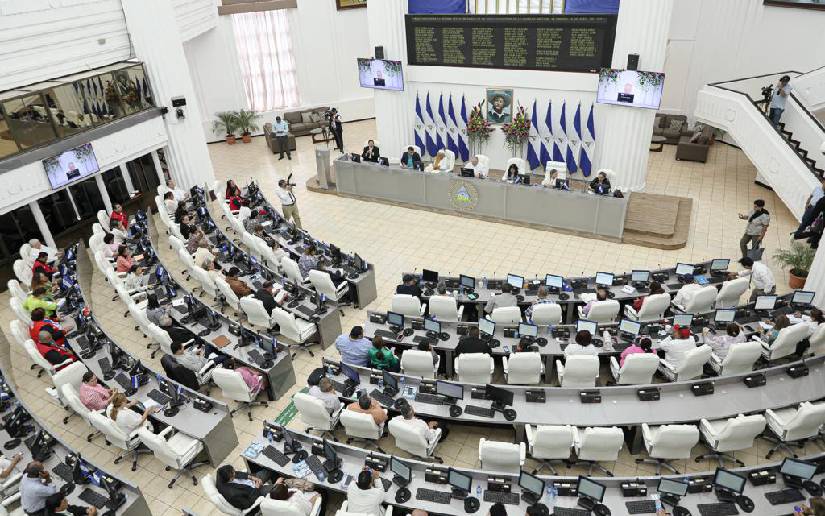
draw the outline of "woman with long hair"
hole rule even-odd
[[[146,423],[151,414],[158,412],[161,408],[157,406],[146,408],[141,415],[131,409],[138,401],[129,401],[127,397],[121,392],[115,392],[112,397],[109,416],[124,433],[130,434]]]

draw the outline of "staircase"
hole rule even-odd
[[[800,141],[793,138],[793,132],[786,129],[786,123],[780,122],[778,125],[778,132],[781,138],[787,142],[812,173],[821,176],[825,171],[821,168],[817,168],[817,161],[808,156],[809,152],[807,149],[802,148]],[[823,140],[825,142],[825,136]]]

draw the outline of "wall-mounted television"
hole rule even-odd
[[[665,73],[630,70],[621,70],[604,68],[599,71],[599,81],[596,102],[601,103],[651,109],[658,109],[661,105]]]
[[[359,80],[361,87],[397,91],[404,91],[404,86],[403,75],[401,62],[388,60],[369,58],[358,58]]]
[[[42,162],[52,188],[56,189],[84,178],[99,171],[99,166],[94,152],[91,143],[87,143],[78,147],[68,150],[56,156],[45,159]]]

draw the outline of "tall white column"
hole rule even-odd
[[[820,308],[825,309],[825,245],[821,245],[818,249],[813,263],[805,284],[805,290],[816,292],[814,304]]]
[[[158,105],[170,109],[164,118],[169,140],[166,158],[171,163],[175,181],[182,188],[189,188],[194,185],[214,182],[214,174],[203,131],[203,123],[178,28],[172,3],[167,0],[122,0],[122,5],[130,38],[137,58],[143,61]],[[178,119],[171,104],[174,97],[183,97],[186,102],[184,119]]]
[[[126,165],[124,164],[120,164],[119,167],[122,176],[124,180],[125,186],[127,190],[127,193],[131,196],[135,189],[132,181],[131,176]]]
[[[109,213],[113,212],[111,200],[102,177],[102,174],[98,174],[94,177],[99,190],[102,199],[106,210]]]
[[[600,104],[596,106],[597,138],[595,165],[600,168],[610,168],[616,172],[620,188],[635,191],[644,189],[646,180],[649,148],[655,114],[654,110]],[[664,70],[667,43],[674,0],[622,0],[618,17],[612,63],[613,68],[622,69],[626,68],[628,53],[640,54],[638,70],[660,72]]]
[[[166,185],[166,179],[160,159],[157,150],[154,150],[150,152],[152,159],[157,174],[159,179],[159,184]]]
[[[29,205],[39,230],[43,238],[43,242],[49,247],[53,249],[57,249],[57,246],[53,238],[53,236],[37,201],[31,201]]]

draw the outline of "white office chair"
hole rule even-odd
[[[282,249],[273,250],[273,249],[267,246],[261,250],[261,257],[264,261],[266,266],[275,272],[282,273],[281,262],[283,258],[287,253]]]
[[[505,379],[508,384],[527,385],[535,385],[541,383],[541,377],[544,372],[544,365],[541,357],[538,352],[519,352],[508,356],[502,356],[502,362]]]
[[[723,282],[721,289],[718,292],[715,302],[715,308],[734,308],[739,305],[741,296],[748,290],[751,278],[745,277],[735,279]]]
[[[105,210],[97,210],[96,217],[101,226],[105,231],[110,232],[110,217]]]
[[[219,511],[224,514],[234,516],[244,516],[257,513],[260,505],[266,496],[258,497],[252,505],[247,509],[242,511],[229,504],[218,491],[215,484],[215,478],[210,474],[206,474],[201,481],[201,485],[208,498]]]
[[[691,449],[699,442],[699,429],[692,425],[672,425],[650,426],[646,423],[642,424],[642,435],[649,458],[645,459],[641,458],[636,459],[636,463],[650,463],[656,465],[656,475],[660,474],[663,467],[676,474],[681,474],[670,462],[674,460],[690,458]]]
[[[194,469],[209,462],[194,462],[198,455],[203,451],[204,447],[202,442],[175,430],[171,425],[157,435],[145,427],[138,429],[138,435],[142,443],[152,451],[155,457],[169,469],[173,469],[177,471],[176,475],[166,486],[171,489],[181,475],[185,472],[191,475],[193,485],[197,485],[197,477],[190,472]]]
[[[556,359],[556,366],[560,384],[563,387],[594,387],[599,374],[599,360],[598,356],[592,355],[571,355],[566,358],[566,363]]]
[[[297,263],[288,256],[284,256],[281,260],[281,267],[284,273],[290,281],[298,285],[305,285],[305,280]]]
[[[556,303],[545,303],[533,306],[533,308],[530,319],[532,323],[540,326],[553,325],[557,325],[562,323],[562,310],[560,305]]]
[[[458,322],[462,320],[464,305],[458,306],[456,299],[450,296],[435,295],[430,297],[429,302],[429,315],[442,322]]]
[[[141,442],[138,436],[138,429],[127,435],[108,415],[96,412],[89,412],[89,419],[93,427],[104,435],[106,442],[124,451],[113,460],[116,465],[128,454],[132,454],[132,465],[131,470],[135,471],[137,467],[138,456],[142,453],[150,453],[149,449],[141,448]],[[122,406],[122,410],[130,410],[127,408]]]
[[[239,306],[241,310],[246,317],[248,324],[267,330],[271,329],[273,325],[272,321],[272,317],[265,309],[261,300],[258,299],[251,295],[243,297],[239,301]]]
[[[159,348],[151,353],[151,358],[155,358],[157,351],[161,351],[164,354],[169,355],[173,354],[171,347],[173,341],[168,332],[153,323],[150,323],[147,328],[147,335],[152,342],[158,344]]]
[[[249,421],[252,421],[252,405],[268,406],[266,401],[256,401],[256,398],[261,391],[252,391],[247,385],[240,373],[226,368],[214,368],[212,379],[221,390],[224,397],[235,401],[239,404],[235,409],[231,410],[230,416],[242,409],[247,409]]]
[[[347,445],[357,441],[368,447],[374,447],[381,453],[385,453],[379,445],[377,441],[381,438],[384,432],[384,425],[378,425],[370,414],[362,413],[344,409],[340,414],[340,422],[343,426],[348,437]],[[386,408],[383,412],[387,413]]]
[[[683,381],[688,380],[702,376],[703,372],[703,367],[710,359],[713,350],[707,345],[703,345],[688,351],[685,359],[678,368],[673,364],[664,359],[660,359],[660,364],[659,371],[670,381]]]
[[[317,335],[317,329],[316,324],[305,320],[296,318],[292,313],[286,311],[279,307],[273,308],[272,318],[273,322],[279,325],[279,331],[280,335],[291,342],[290,347],[297,350],[306,351],[309,355],[314,357],[314,353],[308,347],[316,343],[308,342]],[[293,354],[293,358],[297,352]]]
[[[670,307],[671,300],[670,295],[666,293],[649,295],[644,301],[641,308],[638,313],[629,305],[625,306],[625,313],[626,317],[634,321],[647,322],[655,321],[661,319],[664,315],[665,311]]]
[[[717,297],[717,289],[712,285],[708,285],[697,290],[684,306],[679,306],[674,303],[672,304],[680,312],[699,315],[708,313],[714,310],[713,306]]]
[[[57,373],[57,371],[70,364],[74,361],[70,359],[67,359],[56,365],[52,364],[43,357],[38,350],[33,340],[27,339],[24,343],[24,348],[32,362],[31,369],[39,368],[37,375],[38,379],[44,372],[50,377]]]
[[[25,260],[27,258],[31,257],[32,255],[32,249],[31,245],[27,242],[21,245],[19,249],[19,254],[21,258]]]
[[[406,317],[422,317],[424,314],[427,306],[420,301],[417,297],[407,294],[394,294],[392,298],[391,307],[391,311],[402,314]]]
[[[518,473],[523,465],[526,457],[526,447],[523,442],[516,444],[507,442],[489,441],[485,438],[479,439],[479,459],[481,464],[481,468],[498,472],[514,473]]]
[[[615,322],[620,310],[620,305],[618,301],[614,300],[607,300],[603,301],[595,301],[586,315],[583,312],[583,306],[578,307],[579,318],[594,321],[600,324]]]
[[[511,165],[515,164],[517,167],[519,175],[528,175],[531,173],[530,168],[526,161],[521,158],[514,158],[507,159],[504,169],[504,173],[502,176],[502,181],[507,181],[507,172]]]
[[[390,420],[388,424],[389,433],[394,437],[396,446],[414,456],[425,459],[431,459],[437,462],[443,462],[441,458],[433,455],[435,449],[442,436],[441,428],[436,430],[434,438],[430,440],[425,432],[419,432],[406,423],[402,421],[403,416],[397,416]]]
[[[228,305],[238,313],[242,313],[240,306],[240,300],[225,280],[219,277],[212,278],[220,295],[221,303],[221,313],[223,313],[225,305]]]
[[[287,500],[277,500],[267,497],[263,497],[259,506],[261,516],[305,516],[305,513]],[[320,516],[322,499],[321,496],[317,496],[308,516]]]
[[[719,467],[723,467],[723,460],[729,460],[740,466],[744,466],[744,463],[728,453],[751,448],[755,439],[764,429],[766,425],[766,418],[760,414],[745,416],[740,413],[737,417],[712,421],[703,418],[700,422],[700,429],[702,436],[712,451],[694,458],[697,463],[710,458],[718,460]]]
[[[25,343],[25,342],[31,338],[29,328],[30,327],[19,319],[14,319],[10,321],[10,330],[16,342],[22,347]]]
[[[327,411],[324,402],[320,399],[305,393],[299,393],[294,394],[293,401],[302,421],[307,425],[306,432],[313,430],[321,432],[322,437],[334,439],[334,431],[340,417],[342,408],[339,406],[338,410],[331,414]]]
[[[625,357],[624,365],[620,367],[619,362],[614,355],[610,357],[611,374],[618,385],[648,384],[652,383],[652,378],[659,366],[659,359],[657,355],[653,353],[634,353]]]
[[[522,321],[520,308],[517,306],[512,306],[510,307],[503,307],[495,308],[489,316],[489,319],[496,324],[515,325],[519,324]]]
[[[186,266],[183,272],[186,276],[187,281],[190,278],[192,271],[196,266],[196,265],[192,256],[187,249],[183,248],[178,252],[179,259]]]
[[[820,355],[825,354],[825,323],[820,323],[819,325],[809,338],[809,345],[808,353],[815,355]]]
[[[574,449],[576,453],[576,461],[571,465],[587,464],[589,468],[588,475],[592,475],[593,467],[597,468],[608,476],[614,476],[600,462],[614,462],[618,459],[618,455],[624,444],[624,435],[621,429],[614,427],[587,427],[582,431],[574,426]]]
[[[28,296],[27,292],[22,289],[21,285],[18,281],[14,279],[10,279],[7,283],[8,289],[12,296],[18,299],[22,304],[26,300]]]
[[[490,167],[490,159],[488,156],[481,154],[477,154],[478,162],[479,167],[482,167],[486,171],[482,177],[486,177],[489,173]]]
[[[735,344],[729,347],[728,352],[724,359],[720,359],[716,354],[712,354],[709,363],[710,365],[717,374],[726,376],[751,372],[756,363],[762,355],[762,347],[760,343],[755,341],[749,341]]]
[[[768,428],[776,437],[762,435],[765,439],[774,444],[765,457],[769,460],[775,451],[781,449],[796,457],[798,456],[792,453],[788,445],[793,444],[801,449],[807,441],[817,438],[822,427],[825,422],[825,403],[819,403],[801,402],[798,407],[792,407],[774,410],[766,409],[765,415]]]
[[[809,328],[807,324],[802,323],[798,323],[780,330],[778,335],[774,341],[770,344],[763,341],[758,337],[754,336],[753,339],[761,344],[763,357],[770,362],[783,358],[796,353],[798,344],[809,336]]]
[[[19,320],[26,324],[31,324],[31,320],[30,313],[23,308],[22,304],[19,299],[15,297],[11,297],[9,302],[12,310],[15,314]]]
[[[191,268],[192,278],[200,285],[201,295],[204,294],[214,299],[219,298],[219,292],[210,274],[204,269],[197,265]]]
[[[574,427],[569,425],[561,426],[539,426],[525,425],[529,456],[540,464],[531,474],[535,475],[545,467],[549,469],[552,476],[557,474],[552,462],[568,462],[575,440]]]
[[[68,365],[51,377],[55,389],[58,402],[65,407],[66,404],[60,393],[61,388],[65,385],[69,385],[73,386],[75,390],[79,392],[83,376],[88,370],[81,361],[77,361]],[[69,419],[65,418],[64,422]]]
[[[422,351],[415,349],[407,349],[402,354],[400,362],[401,371],[406,375],[432,379],[437,375],[438,362],[434,363],[432,354],[428,351]]]
[[[13,268],[16,277],[21,284],[27,285],[31,285],[33,274],[31,266],[27,264],[24,260],[15,260],[13,264]]]
[[[558,179],[565,179],[566,177],[567,166],[565,162],[561,161],[548,161],[545,165],[545,176],[542,185],[547,186],[556,186],[554,185],[550,185],[550,178],[554,169],[559,172]]]
[[[464,353],[455,358],[454,363],[454,367],[460,382],[464,383],[483,384],[491,383],[495,365],[492,357],[486,353]]]
[[[127,308],[129,313],[137,324],[133,327],[137,331],[141,331],[144,335],[144,337],[148,337],[148,328],[151,323],[148,319],[145,306],[141,308],[141,306],[134,303],[128,303]]]
[[[345,499],[342,504],[340,509],[335,513],[335,516],[365,516],[364,513],[352,513],[347,511],[348,504]],[[385,509],[384,516],[392,516],[393,509],[393,505],[388,505]]]
[[[339,308],[350,303],[344,302],[344,298],[349,294],[349,284],[345,281],[341,282],[337,287],[332,280],[328,272],[317,270],[310,270],[308,276],[310,282],[318,294],[323,294],[329,300],[335,303]]]
[[[91,442],[96,436],[101,434],[92,424],[89,415],[91,411],[80,401],[78,390],[72,384],[68,383],[62,385],[59,389],[59,394],[69,408],[83,419],[94,431],[86,435],[87,442]],[[68,423],[69,416],[64,418],[64,425]]]

